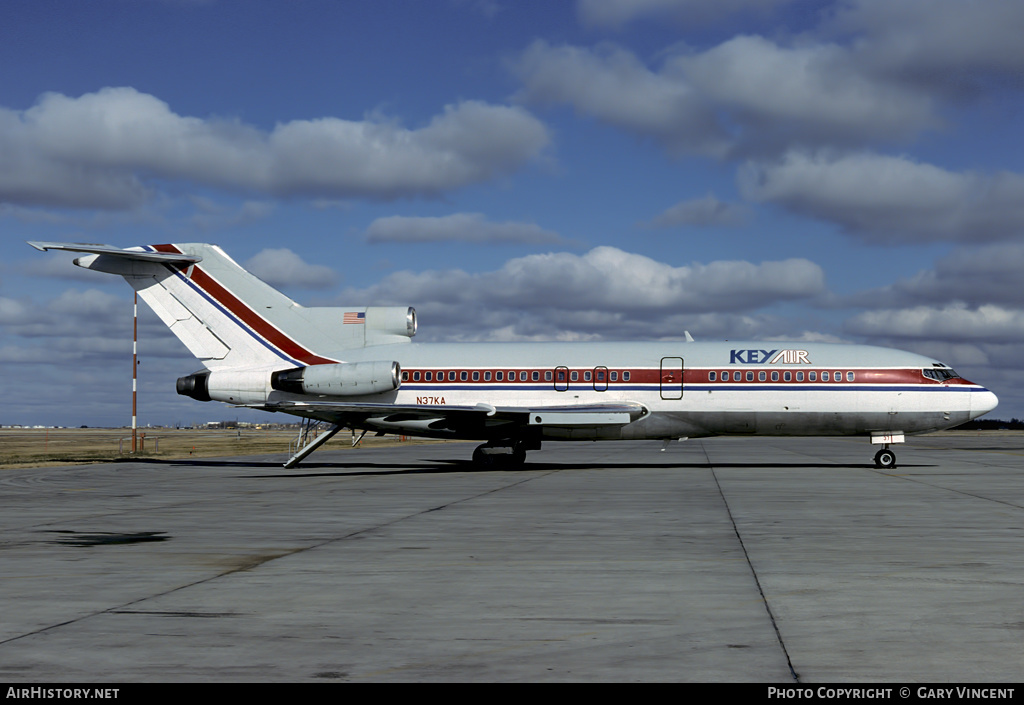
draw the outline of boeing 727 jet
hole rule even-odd
[[[32,242],[37,249],[80,252],[76,266],[122,276],[202,364],[202,369],[177,379],[177,393],[202,401],[215,401],[326,422],[331,428],[293,454],[284,465],[291,468],[341,429],[483,442],[472,454],[476,464],[521,463],[545,441],[662,440],[728,435],[813,436],[862,436],[881,447],[874,456],[876,467],[893,468],[897,458],[889,445],[905,442],[905,436],[954,427],[993,410],[998,400],[990,390],[966,380],[942,362],[918,354],[872,346],[817,343],[673,341],[560,343],[412,343],[418,325],[413,307],[302,307],[245,270],[216,245],[170,244],[126,248],[65,243]]]

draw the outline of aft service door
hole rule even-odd
[[[661,359],[660,388],[661,398],[667,400],[675,400],[683,398],[683,359],[678,357],[665,357]]]

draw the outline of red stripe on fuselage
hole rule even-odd
[[[688,385],[730,383],[788,385],[794,387],[827,384],[848,385],[852,384],[926,386],[976,386],[964,378],[953,378],[941,382],[924,376],[920,368],[899,368],[877,369],[824,366],[808,368],[773,368],[767,367],[725,369],[721,367],[709,368],[691,368],[684,371],[684,383]],[[429,367],[403,367],[403,381],[442,383],[456,382],[485,385],[520,383],[526,385],[549,384],[553,382],[554,367],[509,368],[452,368],[433,366]],[[658,368],[627,368],[600,366],[605,376],[595,382],[613,387],[621,385],[656,384],[662,382],[662,371]],[[595,368],[561,367],[567,376],[558,382],[589,383],[594,382]],[[730,372],[730,380],[722,380],[723,372]],[[821,380],[822,373],[829,373],[829,381]],[[519,377],[522,371],[528,372],[526,381]],[[456,379],[449,379],[449,372],[456,372]],[[425,373],[431,373],[431,380],[425,380]],[[752,379],[747,380],[746,372],[752,373]],[[766,380],[760,380],[760,373],[765,373]],[[710,380],[710,373],[715,373],[715,381]],[[484,373],[490,373],[490,379],[484,379]],[[772,379],[772,373],[777,373],[778,379]],[[478,373],[477,379],[472,378],[473,373]],[[792,373],[786,380],[785,372]],[[624,374],[628,374],[630,379],[624,379]],[[797,372],[804,375],[798,379]],[[535,372],[539,379],[532,378]],[[413,379],[419,373],[420,379]],[[576,380],[570,377],[576,373]],[[500,372],[502,379],[496,378]],[[853,379],[848,376],[852,371]]]
[[[289,357],[308,365],[332,363],[337,361],[318,356],[296,342],[253,311],[249,306],[232,294],[197,264],[190,267],[191,271],[190,279],[211,297],[254,332]],[[184,253],[174,245],[166,244],[153,246],[157,251],[178,254]]]

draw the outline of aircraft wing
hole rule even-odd
[[[396,423],[415,420],[429,422],[429,427],[437,429],[463,429],[476,426],[492,427],[501,425],[567,427],[575,428],[626,425],[646,415],[648,411],[641,403],[629,402],[557,406],[518,407],[512,406],[494,406],[482,403],[474,406],[439,405],[408,405],[348,402],[325,402],[283,401],[268,403],[257,407],[269,411],[279,411],[328,420],[341,425],[350,425],[372,419],[379,422]]]
[[[202,261],[202,257],[190,255],[173,253],[167,253],[137,249],[123,249],[101,244],[68,243],[44,242],[32,241],[27,243],[39,251],[59,250],[92,254],[113,256],[133,260],[149,262],[168,263],[174,262],[195,263]]]

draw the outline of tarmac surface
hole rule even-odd
[[[295,471],[282,470],[283,455],[7,470],[0,472],[0,681],[7,683],[261,681],[749,681],[779,684],[826,682],[996,682],[1021,680],[1024,661],[1024,434],[929,435],[896,447],[898,468],[875,470],[866,439],[712,439],[674,443],[663,453],[659,443],[548,443],[520,469],[472,470],[472,444],[451,443],[356,450],[321,450]]]

